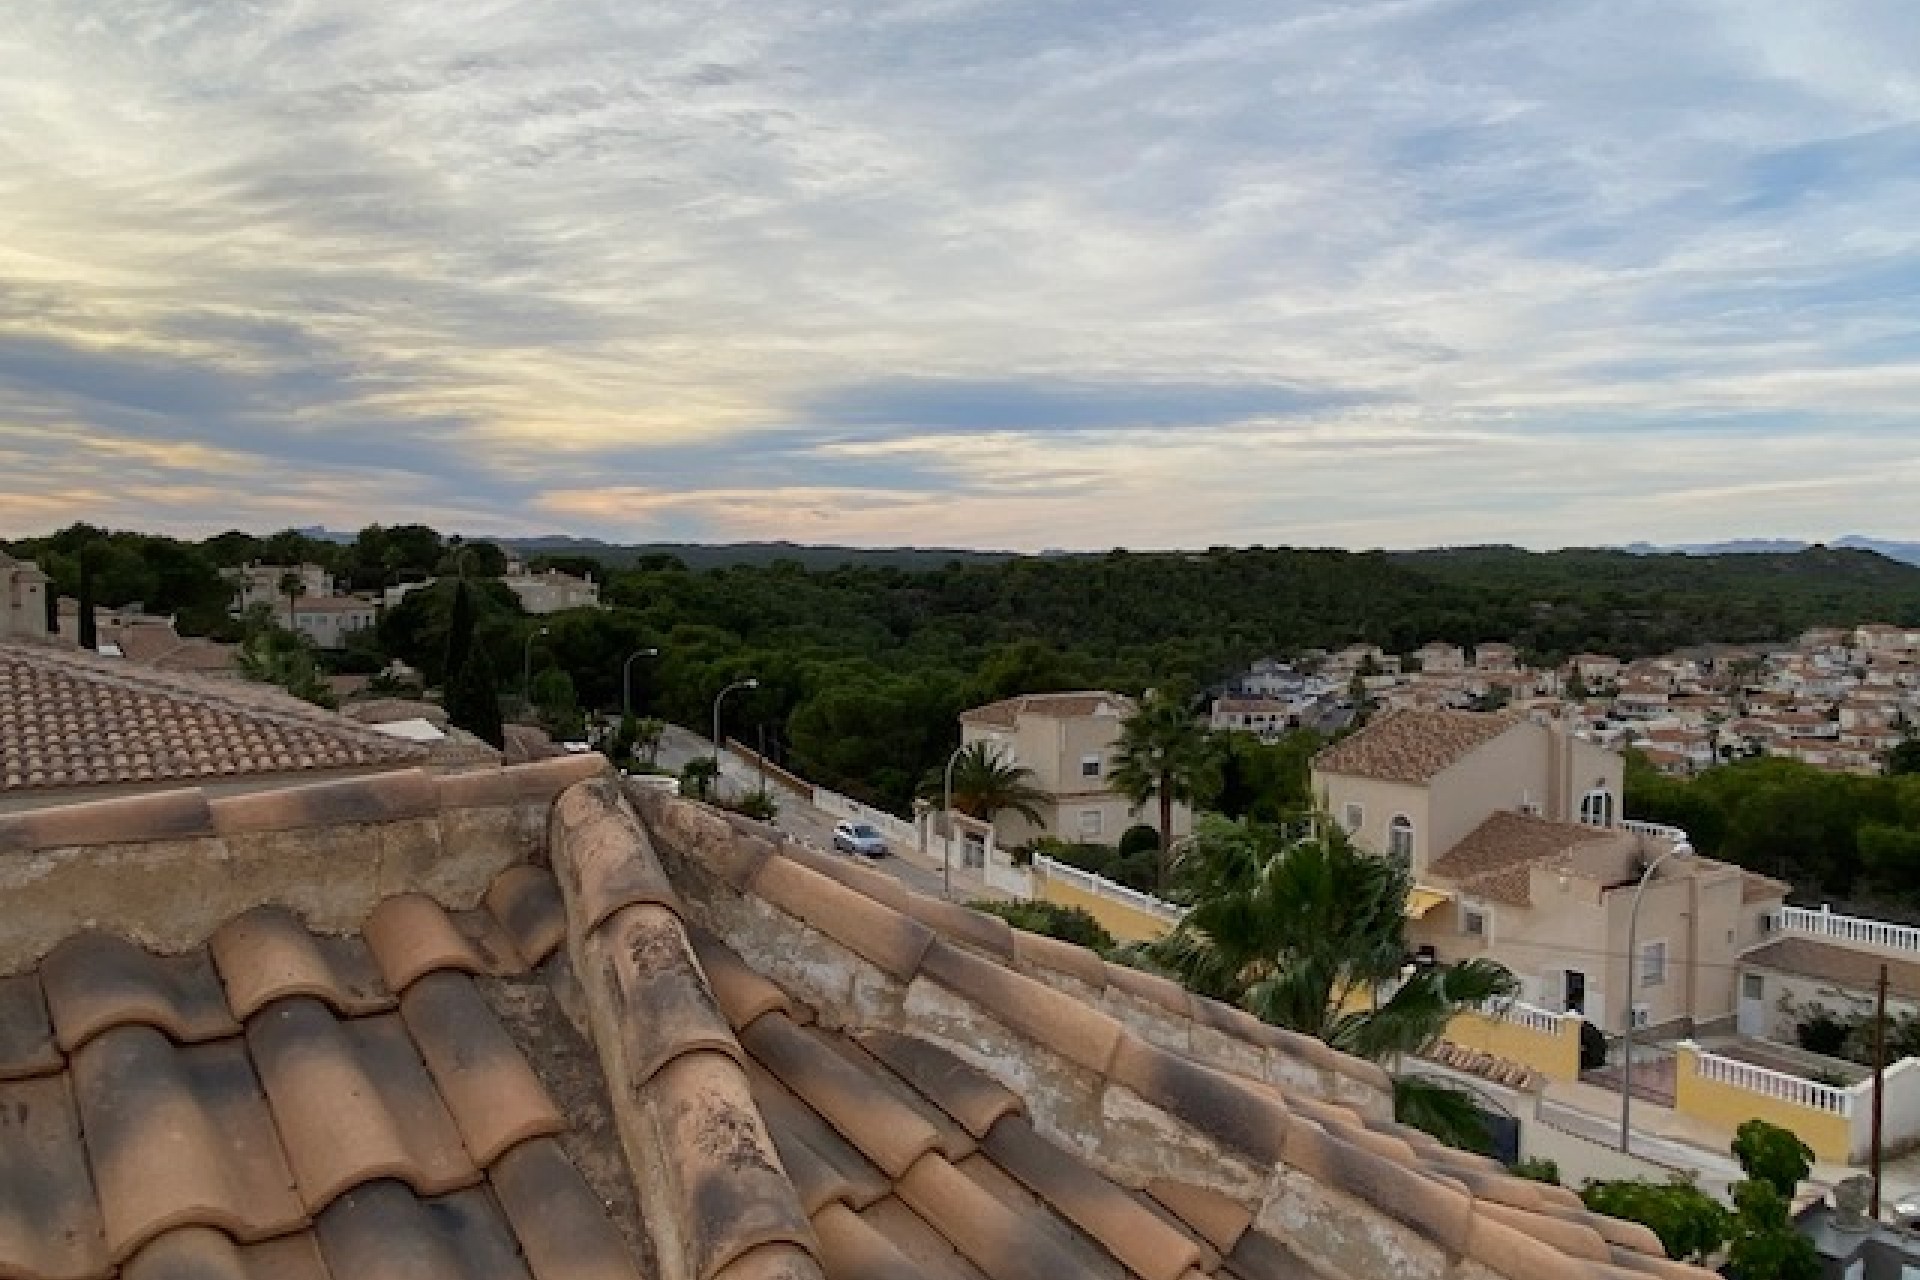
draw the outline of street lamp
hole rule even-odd
[[[630,654],[623,665],[623,720],[631,718],[631,667],[634,660],[641,657],[656,657],[659,653],[658,647],[647,647]]]
[[[1637,919],[1645,888],[1659,868],[1671,857],[1689,858],[1694,852],[1689,842],[1682,840],[1676,842],[1645,868],[1638,881],[1630,914],[1626,963],[1626,996],[1621,1083],[1621,1112],[1620,1151],[1629,1153],[1634,1005],[1637,950]]]
[[[548,635],[551,628],[543,625],[528,634],[524,647],[523,660],[523,676],[522,701],[528,708],[532,706],[530,692],[531,668],[531,656],[534,640],[538,637]]]
[[[943,812],[942,816],[944,837],[943,876],[943,896],[951,901],[952,835],[952,781],[954,766],[967,747],[963,742],[950,753],[944,772],[943,795]]]
[[[738,689],[756,689],[760,686],[757,678],[747,678],[727,685],[716,695],[713,705],[713,741],[714,781],[717,788],[721,772],[721,703],[727,694]],[[722,794],[716,789],[716,795]]]

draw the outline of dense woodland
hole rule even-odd
[[[347,588],[368,590],[462,571],[474,587],[478,638],[506,694],[518,694],[531,655],[533,701],[553,720],[621,706],[623,663],[637,649],[658,645],[661,656],[632,663],[634,710],[705,730],[714,693],[731,680],[752,674],[762,686],[726,700],[726,729],[823,782],[899,810],[954,743],[961,709],[1013,693],[1080,687],[1205,689],[1257,658],[1366,641],[1403,653],[1428,640],[1513,642],[1537,662],[1591,649],[1629,657],[1697,643],[1783,641],[1809,625],[1920,621],[1920,570],[1859,550],[1700,557],[1585,551],[1534,554],[1509,548],[1400,553],[1275,549],[967,559],[913,568],[848,551],[837,565],[816,548],[811,569],[789,559],[694,570],[674,555],[629,552],[601,560],[554,553],[532,561],[599,576],[607,608],[531,619],[498,581],[505,558],[491,543],[463,544],[422,526],[371,527],[349,542],[227,533],[198,543],[78,526],[6,547],[14,555],[38,560],[62,594],[178,615],[182,632],[240,638],[218,569],[250,562],[327,564]],[[453,583],[413,593],[346,653],[320,657],[333,670],[369,672],[398,657],[442,682]]]

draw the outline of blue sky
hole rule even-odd
[[[262,5],[231,0],[9,0],[0,59],[0,537],[80,520],[185,533],[420,520],[473,533],[562,531],[629,540],[775,538],[1040,549],[1294,543],[1361,547],[1499,541],[1539,546],[1738,536],[1920,535],[1920,29],[1905,1],[1793,5],[1667,0],[1528,4],[1443,0],[1037,4],[1020,0],[879,0],[840,7],[718,0],[346,0]]]

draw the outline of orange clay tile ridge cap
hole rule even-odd
[[[1009,1032],[1070,1067],[1072,1087],[1104,1095],[1103,1114],[1134,1115],[1139,1105],[1116,1100],[1118,1089],[1212,1142],[1249,1172],[1287,1169],[1326,1196],[1361,1204],[1448,1259],[1473,1258],[1516,1280],[1542,1275],[1617,1276],[1619,1262],[1676,1276],[1705,1274],[1662,1260],[1646,1238],[1596,1221],[1554,1188],[1534,1188],[1489,1161],[1442,1148],[1427,1135],[1304,1093],[1293,1108],[1291,1086],[1200,1063],[1181,1048],[1153,1044],[1125,1024],[1016,969],[990,945],[979,949],[847,887],[790,846],[771,843],[744,862],[725,846],[762,840],[689,801],[650,797],[640,801],[652,830],[675,842],[674,863],[718,874],[700,883],[744,889],[738,906],[709,905],[730,919],[776,906],[775,931],[752,944],[782,978],[852,1004],[821,1011],[822,1029],[801,1026],[809,1011],[735,974],[722,982],[744,1047],[783,1088],[762,1098],[784,1149],[794,1138],[782,1116],[799,1104],[820,1114],[895,1184],[897,1199],[932,1223],[970,1263],[1027,1274],[954,1208],[972,1196],[941,1167],[980,1157],[965,1144],[985,1123],[988,1141],[1004,1121],[973,1114],[957,1146],[950,1130],[850,1072],[859,1062],[898,1059],[897,1047],[864,1033],[869,1055],[835,1043],[826,1026],[882,1013],[897,996],[835,988],[817,945],[790,930],[810,929],[871,966],[876,979],[899,984],[908,1017],[934,1016],[937,1039],[956,1034],[974,1069],[1009,1064],[1021,1051],[1005,1039],[986,1047],[974,1037]],[[806,1167],[807,1199],[839,1248],[861,1246],[852,1225],[829,1206],[846,1206],[858,1183],[842,1164],[821,1165],[824,1150],[808,1137],[793,1159]],[[1189,996],[1188,1035],[1195,1045],[1219,1028],[1256,1046],[1274,1030],[1227,1006],[1195,1006]],[[1248,1245],[1247,1274],[1259,1274],[1253,1254],[1279,1266],[1285,1247],[1265,1236]],[[1567,1243],[1572,1253],[1513,1231],[1514,1212],[1545,1215],[1537,1236]],[[1377,1067],[1361,1063],[1349,1072],[1373,1096],[1386,1084]],[[894,1221],[883,1198],[863,1213],[873,1223]],[[911,1232],[903,1218],[892,1240],[910,1254]],[[968,1113],[964,1095],[946,1115],[958,1120]],[[1500,1209],[1492,1215],[1476,1212],[1480,1197]],[[1608,1261],[1597,1258],[1596,1238],[1606,1242]],[[995,1032],[976,1020],[983,1013],[999,1024]],[[954,995],[975,1012],[955,1013]],[[1306,1248],[1316,1266],[1330,1261]],[[1070,966],[1091,978],[1090,964]],[[1328,1060],[1344,1057],[1320,1044]]]
[[[548,842],[566,911],[569,947],[608,1087],[617,1100],[616,1119],[648,1221],[673,1224],[663,1246],[677,1253],[670,1271],[694,1280],[758,1276],[819,1280],[815,1235],[753,1098],[743,1065],[746,1056],[705,979],[680,914],[682,907],[617,782],[600,776],[569,788],[554,805]]]

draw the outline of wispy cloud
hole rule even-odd
[[[0,535],[82,518],[173,529],[426,518],[475,531],[555,528],[629,537],[793,537],[1034,547],[1301,541],[1369,545],[1501,539],[1546,544],[1738,534],[1920,533],[1897,493],[1920,473],[1920,341],[1909,302],[1920,281],[1920,31],[1900,0],[1797,8],[1699,0],[1521,7],[1472,0],[1051,6],[1007,0],[898,0],[826,10],[727,2],[582,5],[553,0],[338,0],[320,8],[148,0],[16,0],[0,50]]]

